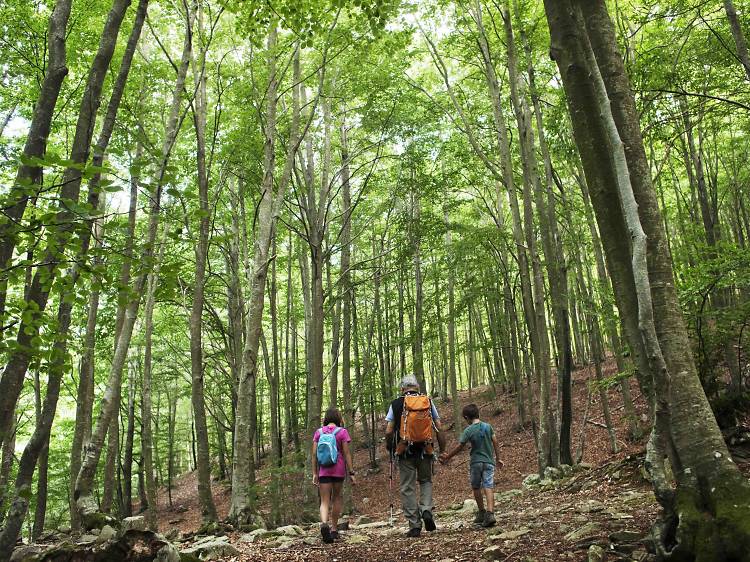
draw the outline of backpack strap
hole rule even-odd
[[[334,436],[342,429],[342,428],[338,426],[330,433]]]

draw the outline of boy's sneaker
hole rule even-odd
[[[421,533],[421,528],[419,527],[414,527],[409,529],[405,536],[408,537],[412,538],[419,537]]]
[[[327,523],[323,523],[320,528],[322,539],[324,543],[333,543],[333,538],[330,529],[329,525]]]
[[[496,520],[493,512],[487,511],[486,510],[485,515],[482,524],[483,527],[491,527],[495,525],[496,524]]]
[[[425,530],[430,532],[436,530],[436,525],[431,511],[422,511],[422,518],[424,522],[425,526]]]
[[[482,509],[477,512],[477,513],[473,521],[474,524],[482,525],[484,524],[486,511]]]

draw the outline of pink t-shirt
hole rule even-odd
[[[334,477],[346,477],[346,465],[343,450],[343,442],[349,443],[351,440],[346,428],[341,428],[336,434],[337,449],[338,451],[337,463],[332,466],[319,466],[319,476]],[[333,433],[337,426],[332,423],[322,428],[325,433]],[[321,429],[319,428],[315,433],[313,439],[315,443],[319,442]]]

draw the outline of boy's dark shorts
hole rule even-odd
[[[494,488],[494,479],[495,465],[491,463],[481,462],[471,463],[469,472],[471,488],[476,489],[485,488],[490,489]]]

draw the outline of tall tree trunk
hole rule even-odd
[[[85,445],[83,460],[76,483],[74,495],[84,529],[103,524],[104,519],[97,515],[98,507],[93,496],[93,483],[107,430],[116,412],[118,405],[114,400],[116,390],[120,385],[121,378],[142,296],[145,291],[148,274],[147,270],[140,273],[133,285],[133,294],[124,313],[122,327],[116,339],[116,345],[106,390],[103,396],[99,415],[90,442]],[[192,28],[196,10],[192,10],[186,17],[186,29],[181,60],[178,68],[169,116],[162,145],[161,158],[155,180],[154,194],[151,201],[147,234],[141,262],[151,264],[154,259],[161,203],[161,192],[163,187],[170,155],[178,133],[178,122],[186,76],[191,57],[192,47]]]
[[[423,392],[427,391],[424,372],[423,341],[424,337],[423,310],[423,284],[421,260],[421,197],[415,190],[412,194],[412,245],[415,282],[414,313],[414,329],[413,360],[413,370]]]
[[[23,163],[18,168],[15,181],[7,198],[3,203],[3,218],[0,222],[0,323],[4,323],[9,267],[18,238],[17,224],[21,221],[29,199],[34,199],[42,184],[43,167],[30,163],[31,159],[44,157],[59,94],[64,80],[68,73],[66,54],[67,25],[71,11],[72,0],[56,0],[55,5],[50,15],[47,33],[47,50],[46,71],[34,109],[21,159]],[[0,442],[4,441],[8,428],[6,418],[0,418]]]
[[[282,203],[291,177],[293,163],[299,144],[299,85],[300,79],[299,50],[295,50],[293,66],[293,97],[292,118],[286,163],[278,183],[278,188],[274,192],[274,182],[277,95],[278,79],[276,73],[276,23],[272,22],[269,29],[267,62],[269,73],[266,114],[263,177],[261,198],[257,211],[257,230],[254,241],[252,269],[246,267],[248,276],[249,300],[246,324],[242,371],[238,388],[238,401],[235,425],[231,504],[229,517],[242,526],[252,524],[256,513],[254,492],[255,478],[252,460],[253,441],[256,429],[255,416],[255,387],[258,370],[258,355],[261,333],[266,281],[269,263],[272,258],[269,253]],[[246,439],[251,440],[249,447]],[[246,258],[247,267],[250,261]]]
[[[133,515],[132,504],[132,477],[133,455],[135,424],[135,401],[136,387],[135,380],[136,378],[135,367],[132,363],[128,373],[127,425],[124,449],[124,457],[122,462],[123,496],[121,504],[121,515],[124,517],[129,517]],[[136,354],[135,362],[138,363],[139,359]]]
[[[451,229],[448,212],[444,211],[444,222],[446,227],[445,240],[446,253],[449,257],[448,266],[448,280],[447,284],[448,300],[448,325],[447,329],[448,339],[448,376],[453,414],[453,421],[454,431],[456,438],[460,437],[461,431],[461,425],[460,406],[458,398],[458,391],[456,363],[456,326],[455,291],[455,274],[452,237]]]
[[[745,72],[747,79],[750,80],[750,57],[748,54],[748,49],[746,39],[743,31],[732,0],[724,0],[724,6],[727,17],[735,43],[737,57],[741,63]]]
[[[635,105],[606,7],[601,0],[544,0],[552,39],[552,53],[560,68],[576,136],[601,231],[606,205],[619,215],[620,224],[626,221],[634,246],[620,253],[613,251],[613,241],[603,235],[602,240],[610,261],[631,262],[629,272],[636,289],[636,307],[620,307],[622,315],[638,315],[644,342],[653,365],[657,401],[655,430],[649,444],[646,466],[651,469],[657,498],[666,511],[656,530],[657,544],[663,555],[684,559],[750,559],[750,485],[733,463],[701,387],[689,349],[687,333],[677,299],[661,214],[657,205],[644,150]],[[662,469],[663,457],[669,454],[677,486],[673,491]],[[597,149],[611,150],[604,160],[595,157]],[[610,205],[615,196],[622,205]],[[607,202],[599,200],[598,188]]]
[[[211,490],[211,460],[205,402],[203,352],[202,348],[203,314],[211,212],[209,205],[209,181],[206,160],[206,148],[205,133],[207,117],[207,95],[206,91],[205,60],[206,55],[205,50],[202,54],[203,61],[199,70],[194,64],[194,73],[199,81],[193,103],[193,116],[197,148],[196,152],[198,184],[199,213],[198,239],[195,248],[195,272],[192,305],[189,322],[191,368],[191,398],[196,437],[197,453],[198,491],[202,518],[204,525],[214,523],[218,518]],[[198,27],[202,27],[200,11]],[[195,1],[194,8],[201,10]]]
[[[351,307],[352,302],[351,261],[351,222],[352,210],[348,142],[348,130],[345,121],[342,121],[340,129],[341,159],[342,215],[341,244],[341,271],[340,275],[342,308],[342,381],[343,407],[347,422],[353,425],[354,417],[351,383],[351,330],[352,326]]]
[[[101,35],[98,49],[90,68],[78,115],[75,132],[69,159],[73,165],[65,170],[59,195],[59,203],[53,226],[49,227],[48,243],[44,251],[43,265],[37,268],[25,299],[25,314],[21,315],[14,351],[10,353],[0,380],[0,442],[4,440],[10,426],[28,365],[39,353],[38,346],[33,343],[38,338],[39,328],[48,300],[50,290],[61,262],[62,252],[69,242],[77,219],[69,203],[78,203],[82,176],[81,164],[87,162],[104,80],[116,45],[120,26],[131,0],[114,0]],[[87,237],[84,233],[80,251],[84,256],[88,248]],[[74,286],[77,276],[68,276],[63,280]],[[8,244],[12,253],[15,235]],[[64,33],[64,26],[58,31]],[[61,10],[65,9],[61,2]],[[62,64],[64,68],[64,54]]]

